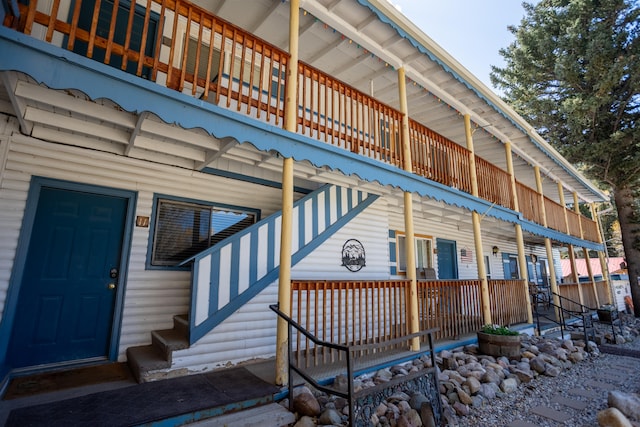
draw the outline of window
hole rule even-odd
[[[231,208],[227,206],[185,202],[158,198],[156,208],[151,264],[155,266],[173,266],[253,224],[257,221],[259,214],[258,210],[242,208]]]
[[[197,77],[201,79],[205,79],[207,75],[207,61],[210,65],[210,80],[214,81],[218,78],[218,74],[220,61],[220,51],[216,48],[212,49],[210,61],[208,61],[210,52],[210,46],[207,44],[198,44],[197,40],[189,36],[188,40],[186,70],[187,73],[194,74],[195,70],[195,64],[197,56],[197,51],[199,50],[198,72]]]
[[[146,38],[143,49],[141,49],[143,41],[143,30],[146,12],[145,8],[134,4],[134,11],[131,29],[128,42],[128,50],[135,52],[140,52],[149,57],[153,57],[159,17],[157,13],[151,13]],[[115,30],[113,36],[113,43],[123,48],[127,40],[127,31],[131,6],[131,2],[122,0],[118,4],[115,20]],[[96,30],[96,38],[108,39],[112,20],[114,0],[103,0],[100,5]],[[90,32],[94,13],[95,2],[83,1],[81,4],[78,24],[78,28]],[[84,56],[88,50],[88,42],[80,40],[75,40],[73,51]],[[93,59],[104,63],[106,53],[105,49],[96,44],[93,49]],[[108,64],[121,70],[123,57],[112,51]],[[126,73],[136,74],[138,65],[137,61],[128,60],[126,64]],[[142,77],[150,79],[151,71],[150,67],[142,67]]]
[[[432,238],[428,236],[421,236],[415,235],[416,268],[433,268],[433,262],[432,258],[433,248]],[[397,239],[397,271],[402,272],[406,272],[406,251],[405,247],[406,243],[406,238],[404,234],[398,232],[396,233]]]
[[[487,279],[490,280],[491,278],[491,264],[490,259],[488,255],[485,255],[484,258],[484,262],[485,266],[486,274]]]

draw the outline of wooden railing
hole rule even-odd
[[[558,284],[558,294],[577,302],[579,301],[578,285],[581,287],[583,298],[583,305],[593,309],[599,308],[598,303],[601,305],[613,303],[611,302],[609,296],[607,281],[596,281],[596,291],[598,296],[598,301],[596,299],[596,295],[594,291],[593,283],[589,282],[573,283],[568,283]],[[563,307],[572,310],[577,310],[577,308],[567,307]]]
[[[409,334],[408,305],[409,280],[369,281],[292,281],[292,318],[319,339],[347,345],[360,345],[385,342]],[[453,339],[479,331],[483,325],[479,280],[418,280],[418,304],[419,330],[441,329],[433,336],[437,339]],[[509,325],[528,321],[524,284],[521,280],[489,280],[490,305],[494,323]],[[299,341],[295,347],[302,356],[307,351],[315,351],[311,342]]]
[[[569,230],[569,234],[576,237],[581,238],[580,223],[581,215],[570,209],[566,210],[568,220]]]
[[[600,240],[600,237],[598,233],[598,228],[596,222],[581,215],[580,217],[580,221],[582,228],[583,233],[583,237],[585,240],[596,241],[596,242]]]
[[[418,285],[418,307],[420,329],[440,328],[435,334],[435,339],[450,339],[481,330],[483,321],[480,302],[480,282],[476,280],[419,280]]]
[[[298,81],[298,132],[364,156],[402,167],[401,127],[402,113],[353,88],[323,72],[300,62]]]
[[[61,0],[53,0],[48,3],[32,1],[26,5],[19,1],[20,19],[7,13],[3,24],[26,34],[37,32],[41,38],[58,46],[190,95],[278,126],[283,126],[286,69],[289,63],[289,54],[201,8],[186,1],[174,0],[147,0],[146,8],[137,3],[114,0],[65,2]],[[401,112],[300,61],[298,66],[297,117],[297,132],[358,154],[399,167],[403,166]],[[467,149],[410,119],[409,126],[413,173],[471,194],[470,154]],[[476,156],[479,197],[513,210],[513,198],[510,191],[509,176],[505,171]],[[529,220],[542,225],[540,198],[537,192],[519,183],[517,189],[521,213]],[[570,215],[570,234],[580,236],[575,221],[582,221],[586,239],[597,241],[597,229],[594,222],[582,217],[578,219]]]
[[[291,317],[316,337],[322,340],[347,345],[360,345],[387,341],[409,334],[407,316],[407,298],[410,281],[406,280],[372,281],[324,281],[292,281],[292,313]],[[314,351],[312,343],[299,337],[300,341],[296,342],[295,349],[301,357],[305,351]]]
[[[504,326],[527,322],[526,288],[523,280],[489,280],[489,286],[490,306],[493,323]]]
[[[509,174],[505,171],[483,159],[476,155],[475,160],[479,197],[501,206],[507,207],[514,210],[513,195],[511,188],[511,179]]]
[[[471,189],[469,151],[465,148],[432,131],[414,120],[409,120],[410,146],[413,165],[413,172],[432,180],[461,190],[470,193]]]
[[[559,231],[566,233],[567,229],[564,212],[565,211],[565,207],[548,198],[549,197],[544,197],[544,201],[545,213],[548,227],[553,229]]]
[[[614,304],[614,301],[611,301],[610,296],[608,285],[607,281],[596,281],[596,290],[600,304],[601,305],[610,304]]]
[[[543,225],[540,194],[536,191],[525,185],[517,181],[516,182],[516,189],[520,211],[525,218],[538,224]]]
[[[579,286],[582,284],[574,283],[564,283],[558,285],[558,294],[567,299],[562,300],[562,305],[563,309],[577,312],[581,312],[582,308],[579,303],[580,302],[579,291]]]

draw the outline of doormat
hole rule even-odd
[[[102,383],[129,380],[134,381],[133,377],[126,363],[111,363],[85,367],[75,369],[17,377],[13,378],[10,382],[4,395],[2,400],[7,400],[26,397],[33,395],[57,391],[77,387]]]
[[[272,402],[274,394],[279,392],[280,388],[261,380],[244,367],[221,370],[204,374],[190,375],[176,378],[144,383],[55,402],[14,409],[9,414],[5,426],[10,427],[63,425],[68,426],[85,426],[102,427],[135,426],[173,418],[191,416],[193,422],[197,419],[196,415],[210,417],[245,407],[255,406]]]

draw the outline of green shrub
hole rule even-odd
[[[489,334],[498,335],[504,335],[513,336],[518,335],[520,334],[516,331],[511,330],[507,327],[495,325],[484,325],[482,328],[482,332]]]

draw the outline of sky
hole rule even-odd
[[[498,52],[500,48],[506,47],[514,40],[506,26],[512,25],[517,26],[524,15],[524,10],[521,5],[521,0],[388,0],[393,4],[408,18],[488,87],[495,91],[490,82],[491,65],[504,66],[504,61]]]

